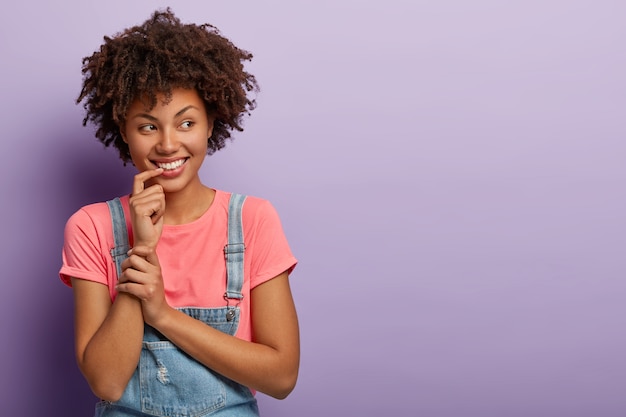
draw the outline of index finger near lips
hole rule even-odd
[[[145,182],[152,178],[153,178],[159,175],[164,171],[161,167],[156,169],[143,171],[136,175],[135,174],[133,185],[133,190],[132,194],[135,195],[141,192],[145,189]]]

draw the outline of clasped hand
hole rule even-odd
[[[169,307],[165,299],[164,288],[160,265],[156,251],[156,247],[161,235],[163,224],[163,217],[165,210],[165,197],[162,187],[158,185],[145,186],[145,182],[162,173],[162,169],[143,171],[135,176],[133,186],[133,192],[130,198],[130,210],[134,241],[134,246],[128,253],[129,257],[122,262],[122,272],[116,289],[120,292],[131,294],[141,300],[144,322],[153,326],[163,310]]]

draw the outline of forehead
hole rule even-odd
[[[177,112],[182,109],[192,107],[206,112],[205,104],[195,89],[177,88],[168,93],[162,92],[156,94],[154,100],[146,95],[135,98],[128,107],[127,116],[131,116],[137,113],[158,113]]]

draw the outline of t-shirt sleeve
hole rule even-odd
[[[62,252],[62,266],[59,273],[61,279],[66,285],[71,286],[71,277],[98,282],[107,285],[107,261],[103,251],[102,233],[99,233],[98,228],[90,214],[83,208],[72,215],[66,223],[64,234],[64,244]]]
[[[253,250],[252,251],[250,287],[251,289],[273,278],[286,271],[289,273],[295,268],[297,261],[290,248],[277,212],[268,200],[260,200],[257,208],[254,212],[254,227],[253,236],[251,244]],[[244,203],[244,216],[246,209]]]

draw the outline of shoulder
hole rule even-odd
[[[69,219],[66,227],[84,227],[93,226],[101,222],[109,216],[109,212],[107,204],[104,202],[100,202],[87,205],[82,207],[74,213],[72,215]]]
[[[218,190],[216,190],[216,195],[214,203],[219,207],[215,208],[222,213],[225,222],[229,208],[229,203],[232,195],[236,194],[245,195],[245,199],[242,209],[242,220],[245,234],[255,233],[265,229],[273,230],[280,230],[281,226],[280,220],[277,212],[272,203],[267,199],[256,196]]]
[[[242,219],[244,223],[257,223],[265,219],[277,217],[277,214],[275,208],[269,200],[257,196],[245,195],[245,199],[242,210]],[[223,204],[227,207],[232,195],[237,193],[226,192],[218,192],[218,196],[221,193]]]
[[[99,232],[111,229],[111,219],[109,209],[106,202],[98,202],[83,206],[71,215],[67,222],[65,227],[66,233],[74,231],[81,231],[84,233],[88,231],[94,231]],[[119,198],[122,202],[122,206],[125,212],[126,216],[128,216],[128,196],[124,196]]]

